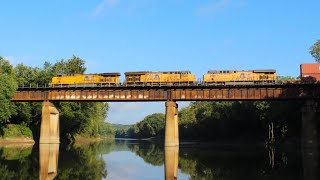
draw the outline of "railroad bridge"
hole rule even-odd
[[[128,86],[124,85],[114,86],[103,86],[87,87],[83,86],[71,87],[22,87],[18,89],[15,95],[11,100],[14,102],[31,102],[38,101],[43,102],[41,126],[40,139],[40,143],[59,143],[59,112],[51,102],[60,101],[92,101],[115,102],[160,101],[164,101],[166,108],[165,141],[165,146],[179,146],[178,127],[178,106],[177,101],[271,101],[286,101],[290,100],[303,102],[302,109],[302,123],[303,135],[307,142],[312,143],[316,133],[316,122],[318,117],[315,108],[320,99],[320,84],[280,84],[258,85],[237,85],[209,86],[196,84],[194,85],[172,86]]]

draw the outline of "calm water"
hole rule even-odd
[[[152,180],[161,179],[172,179],[177,176],[178,179],[216,179],[220,180],[243,179],[307,179],[314,180],[318,179],[319,168],[318,164],[319,160],[318,151],[312,148],[301,150],[299,146],[290,146],[267,148],[263,146],[229,146],[215,145],[187,144],[180,145],[179,149],[177,148],[164,148],[159,144],[151,143],[146,141],[122,140],[108,141],[96,143],[92,143],[68,145],[36,145],[32,146],[24,145],[9,145],[0,147],[0,179],[94,179],[110,179],[114,180],[139,179],[148,179]]]

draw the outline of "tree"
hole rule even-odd
[[[60,112],[61,126],[60,131],[62,137],[66,137],[70,140],[74,139],[76,136],[95,137],[113,135],[114,133],[111,126],[103,121],[107,118],[107,112],[109,108],[108,103],[96,102],[58,102],[54,104]],[[19,64],[12,71],[12,66],[6,61],[0,61],[1,66],[0,71],[2,76],[2,72],[15,74],[15,78],[18,82],[20,86],[44,86],[49,84],[53,76],[60,73],[65,74],[80,74],[84,73],[86,69],[84,65],[85,61],[78,57],[73,55],[72,58],[65,60],[62,59],[54,64],[47,62],[44,63],[43,67],[35,67],[35,68]],[[7,122],[11,116],[10,123],[24,123],[33,130],[35,136],[38,134],[41,117],[41,103],[29,103],[25,102],[21,103],[14,103],[15,106],[9,107],[10,98],[6,97],[7,101],[3,101],[4,97],[0,97],[1,98],[0,107],[5,107],[0,109],[0,121]],[[3,89],[2,87],[6,87],[11,84],[9,82],[16,82],[7,80],[7,74],[6,77],[0,79],[1,88],[0,96],[2,96],[6,93],[1,93]],[[6,92],[15,92],[10,90],[6,90]],[[2,113],[4,110],[6,114]]]
[[[11,102],[10,100],[14,95],[17,88],[17,84],[14,75],[14,73],[12,65],[10,65],[9,61],[6,60],[1,57],[0,58],[0,108],[0,124],[8,122],[10,118],[14,113],[15,115],[15,110],[14,106]]]
[[[130,128],[129,128],[127,132],[127,136],[133,138],[146,138],[160,136],[164,134],[165,115],[162,113],[155,113],[145,117],[143,120],[134,125]]]
[[[311,55],[315,58],[317,62],[320,62],[320,40],[318,40],[311,48],[310,46],[310,51]]]
[[[78,57],[74,55],[72,55],[74,56],[66,61],[63,59],[57,62],[54,66],[54,67],[56,74],[82,74],[86,71],[85,62],[85,61]]]

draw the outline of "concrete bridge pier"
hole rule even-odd
[[[42,103],[42,117],[41,121],[40,138],[40,144],[55,144],[60,143],[59,136],[59,113],[58,111],[52,103],[46,101]]]
[[[165,105],[166,105],[166,111],[165,130],[165,147],[172,146],[179,146],[179,141],[178,122],[178,105],[176,102],[172,101],[167,101]]]

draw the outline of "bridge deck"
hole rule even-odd
[[[16,102],[31,101],[101,101],[165,101],[169,100],[178,101],[212,101],[239,100],[243,101],[248,100],[286,100],[309,99],[320,99],[320,84],[272,84],[268,85],[235,85],[217,86],[195,85],[173,86],[112,86],[102,87],[98,86],[92,87],[50,87],[30,87],[18,88],[15,96],[11,100]]]

